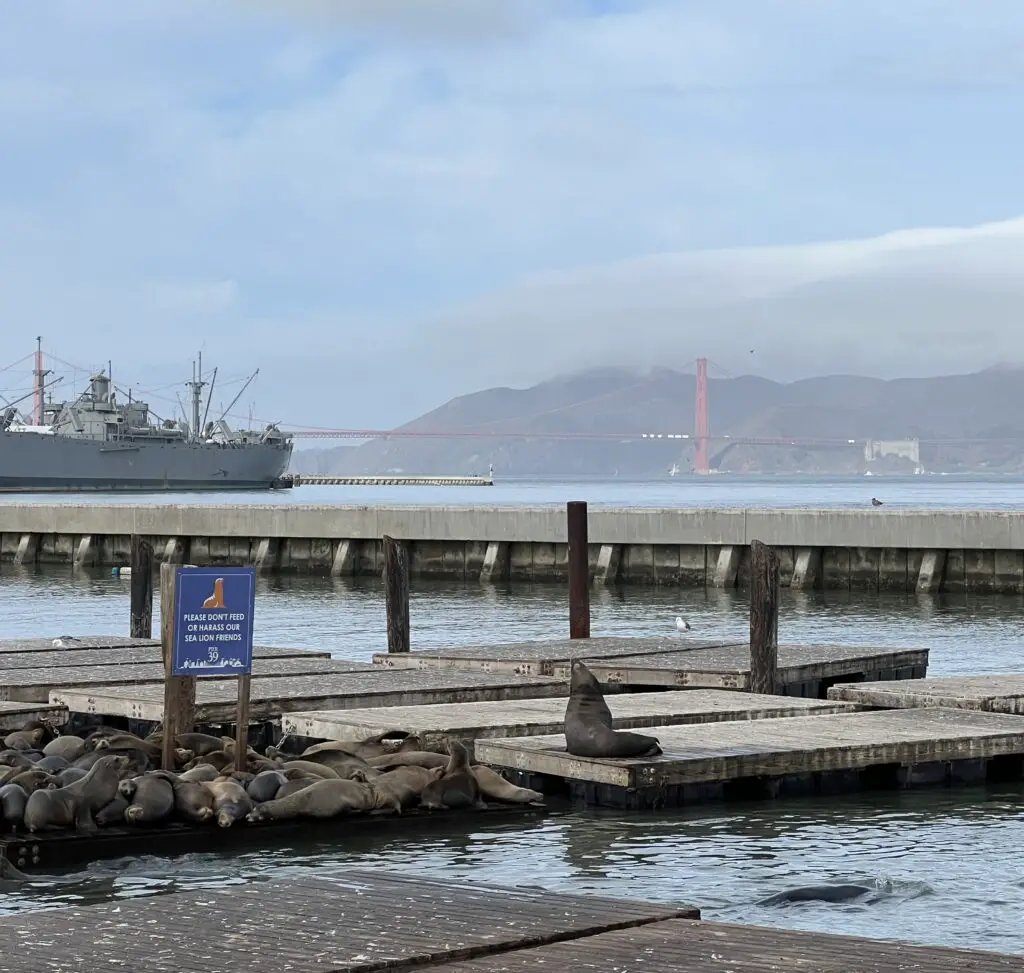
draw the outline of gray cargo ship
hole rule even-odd
[[[108,374],[102,372],[92,375],[87,390],[72,401],[43,402],[45,372],[42,366],[42,351],[36,352],[34,421],[28,422],[21,417],[15,403],[0,408],[0,492],[150,492],[264,490],[290,485],[284,475],[292,454],[292,440],[272,424],[258,431],[235,431],[222,419],[205,421],[201,362],[192,379],[192,422],[154,419],[146,402],[132,400],[130,391],[122,404]]]

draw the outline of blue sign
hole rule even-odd
[[[206,568],[184,567],[176,571],[175,634],[172,661],[172,676],[219,677],[252,674],[253,624],[255,593],[255,569],[251,567]]]

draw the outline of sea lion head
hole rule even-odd
[[[571,670],[570,691],[593,690],[600,692],[600,685],[594,676],[585,664],[579,660],[572,661]]]

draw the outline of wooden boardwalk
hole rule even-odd
[[[251,682],[250,713],[252,721],[274,720],[286,712],[445,703],[479,700],[495,700],[566,696],[567,681],[550,678],[452,671],[393,671],[370,665],[369,670],[316,676],[254,677]],[[163,717],[164,685],[152,683],[140,685],[51,690],[49,697],[51,704],[66,706],[71,713],[95,714],[158,722]],[[234,680],[200,679],[197,686],[196,722],[203,724],[230,723],[234,718],[238,690]]]
[[[533,786],[548,793],[566,787],[571,795],[596,803],[622,807],[673,806],[737,796],[759,797],[877,787],[929,784],[975,783],[992,778],[1020,779],[1024,771],[1024,721],[1010,715],[939,709],[889,710],[767,720],[656,727],[646,731],[659,739],[664,754],[656,757],[624,760],[587,758],[566,754],[564,735],[510,739],[479,739],[475,745],[477,761],[518,772]]]
[[[452,738],[470,747],[476,739],[547,735],[562,733],[567,697],[562,696],[553,698],[497,701],[288,713],[282,716],[282,732],[323,740],[360,740],[396,728],[417,734],[425,747],[444,749]],[[617,729],[723,721],[802,716],[852,711],[854,704],[819,700],[810,700],[718,690],[684,690],[609,695],[607,702]]]
[[[856,702],[866,706],[882,708],[907,708],[942,707],[1024,715],[1024,673],[1008,673],[965,676],[957,676],[895,681],[885,681],[835,685],[828,690],[828,698]]]
[[[160,646],[159,640],[134,638],[118,636],[78,636],[67,644],[78,648],[93,649],[126,648],[152,646]],[[0,654],[12,652],[16,653],[36,651],[52,651],[56,648],[53,644],[54,639],[60,637],[55,635],[51,637],[0,639]]]
[[[584,640],[559,639],[470,646],[435,650],[422,650],[398,654],[378,653],[373,656],[374,663],[394,668],[450,668],[491,672],[510,672],[523,675],[552,675],[554,664],[570,664],[576,658],[596,659],[611,656],[633,656],[746,644],[734,639],[702,640],[673,635],[652,637],[594,637]]]
[[[31,702],[48,702],[51,691],[109,687],[127,685],[151,684],[164,678],[165,668],[162,662],[51,668],[0,669],[0,700],[9,700]],[[258,658],[254,660],[252,670],[254,677],[317,675],[331,675],[375,671],[371,663],[351,662],[313,656],[309,658]]]
[[[4,973],[104,973],[118,969],[140,973],[329,973],[419,968],[675,918],[700,916],[697,909],[646,903],[455,883],[377,871],[342,872],[333,879],[300,879],[175,893],[60,910],[0,918]]]
[[[112,902],[0,918],[4,973],[110,973],[127,970],[137,973],[365,973],[420,970],[430,973],[534,973],[555,970],[567,973],[833,973],[1009,973],[1024,968],[1023,957],[988,952],[939,948],[816,933],[701,921],[696,908],[449,881],[383,871],[352,870],[325,877],[272,881],[117,900]]]
[[[60,726],[67,721],[68,713],[65,708],[45,703],[31,703],[0,701],[0,735],[21,728],[27,722],[31,720],[46,720]]]
[[[564,971],[568,973],[775,973],[966,973],[1018,973],[1024,968],[1024,957],[981,951],[930,947],[836,935],[744,925],[674,919],[625,930],[604,933],[560,943],[507,952],[498,955],[429,967],[429,973],[537,973],[541,971]]]
[[[161,663],[162,651],[159,645],[147,647],[91,649],[55,649],[48,651],[9,652],[0,655],[0,680],[5,671],[13,669],[41,668],[76,668],[86,666],[106,666],[130,664]],[[253,649],[253,659],[291,658],[306,660],[331,658],[329,652],[287,647],[256,645]],[[368,669],[369,663],[363,663]]]

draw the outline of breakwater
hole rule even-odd
[[[141,535],[153,542],[158,560],[201,565],[251,564],[266,572],[374,575],[382,570],[381,538],[386,534],[407,543],[413,577],[564,582],[569,569],[565,510],[560,507],[424,507],[63,504],[0,504],[0,561],[22,565],[36,563],[102,566],[127,564],[131,535]],[[749,542],[755,538],[775,547],[780,556],[782,583],[791,587],[936,592],[1024,593],[1024,512],[890,510],[591,508],[589,516],[590,566],[595,584],[663,584],[689,587],[745,585],[749,574]]]

